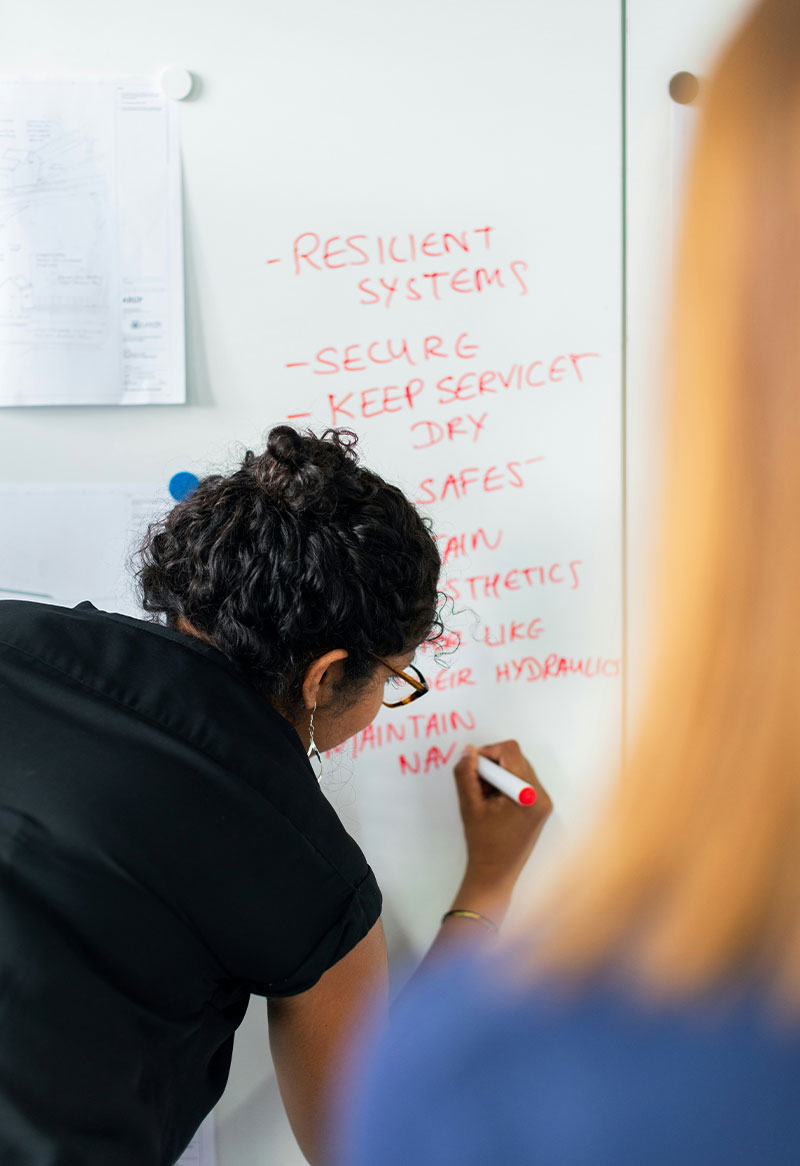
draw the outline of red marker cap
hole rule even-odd
[[[536,791],[531,787],[527,787],[520,791],[518,798],[519,803],[523,805],[531,805],[535,803],[537,799]]]

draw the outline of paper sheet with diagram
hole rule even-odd
[[[0,405],[45,405],[182,403],[185,399],[185,375],[181,187],[176,110],[150,77],[91,78],[0,78]]]
[[[166,491],[143,485],[50,485],[0,486],[0,599],[24,599],[70,606],[89,599],[97,608],[138,615],[130,556],[149,523],[175,504]]]

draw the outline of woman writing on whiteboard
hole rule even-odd
[[[348,1166],[489,1166],[538,1162],[568,1166],[795,1166],[800,1160],[800,338],[800,7],[795,0],[764,0],[730,45],[707,88],[690,195],[677,293],[671,471],[663,581],[663,641],[650,700],[623,781],[547,914],[500,964],[457,976],[445,971],[402,1010],[402,1019],[374,1056],[372,1075],[356,1094],[358,1111],[344,1160]]]
[[[18,602],[0,603],[0,832],[3,1013],[0,1025],[0,1161],[26,1166],[171,1166],[225,1087],[234,1035],[253,992],[269,999],[270,1040],[281,1092],[299,1143],[312,1162],[320,1161],[322,1118],[343,1039],[386,987],[386,951],[380,919],[381,897],[371,869],[325,799],[309,761],[369,725],[383,704],[396,708],[425,695],[427,683],[411,662],[418,645],[438,634],[439,553],[427,526],[401,492],[358,464],[348,435],[332,431],[320,440],[280,426],[232,475],[209,477],[148,534],[139,573],[145,609],[163,619],[150,623],[81,606],[73,610]],[[498,921],[548,811],[545,793],[532,811],[483,793],[472,754],[459,764],[457,782],[469,853],[464,880],[453,905]],[[490,747],[491,756],[530,781],[536,780],[514,745]],[[433,948],[464,932],[465,916],[449,917]]]

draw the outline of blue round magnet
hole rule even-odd
[[[168,488],[170,494],[175,500],[180,502],[190,495],[197,487],[199,483],[197,476],[190,472],[182,471],[177,473],[170,479]]]

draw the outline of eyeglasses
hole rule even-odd
[[[392,674],[386,681],[383,705],[389,708],[394,708],[404,706],[425,695],[429,690],[429,686],[420,671],[413,665],[407,666],[412,674],[396,669],[383,658],[372,653],[377,660],[390,670]]]

